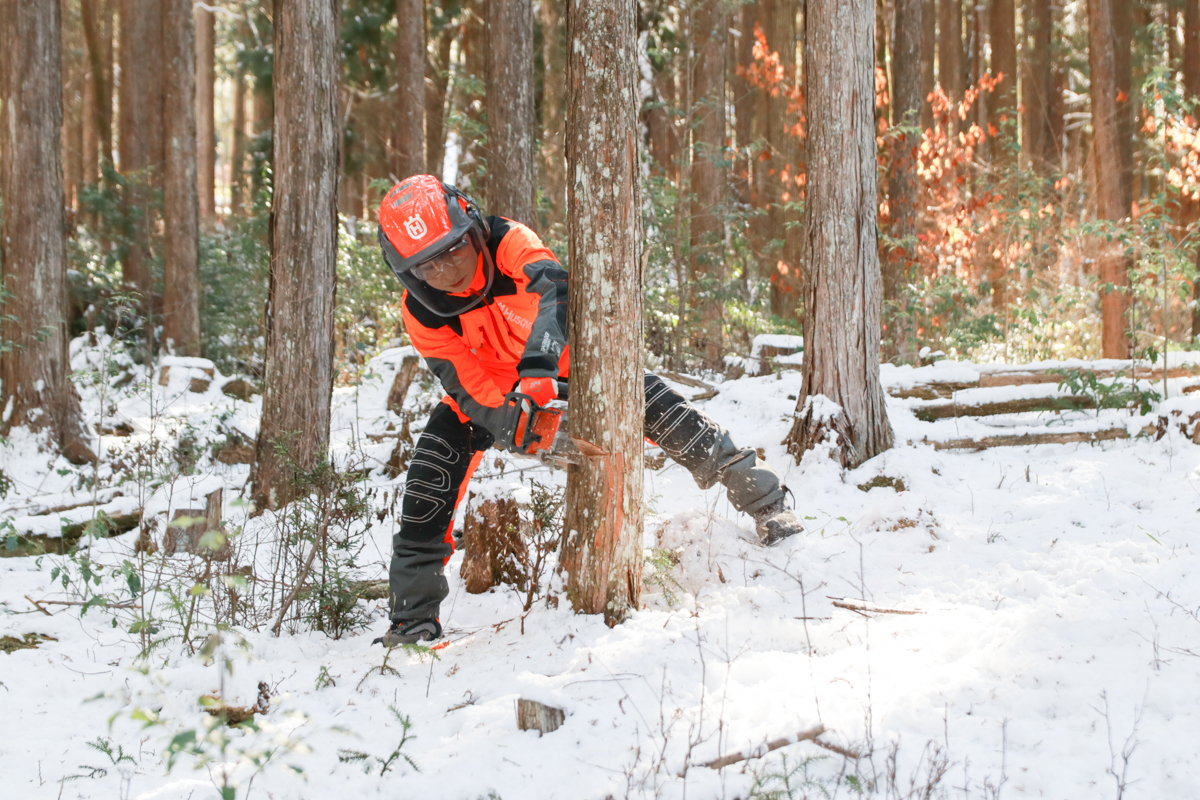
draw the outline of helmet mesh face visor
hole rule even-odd
[[[484,282],[479,290],[453,294],[436,289],[417,276],[413,267],[421,264],[412,265],[404,269],[397,269],[395,262],[399,259],[399,255],[381,227],[379,234],[380,243],[389,266],[405,288],[424,306],[436,315],[446,317],[457,316],[480,304],[486,297],[491,287],[494,275],[494,262],[480,232],[472,226],[467,235],[481,257]]]

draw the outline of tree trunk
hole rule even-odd
[[[215,194],[215,174],[216,142],[214,112],[215,66],[215,13],[197,4],[194,11],[195,39],[195,78],[196,166],[200,221],[208,229],[216,223]]]
[[[956,130],[960,122],[955,111],[957,105],[963,98],[960,88],[960,76],[963,70],[961,37],[962,23],[962,0],[937,0],[938,4],[939,21],[937,57],[938,63],[938,81],[951,103],[951,127]]]
[[[547,222],[550,231],[565,222],[566,184],[563,123],[566,98],[565,76],[566,58],[562,12],[563,0],[543,0],[540,5],[543,36],[543,60],[544,66],[542,112],[544,174],[543,189],[548,208]]]
[[[894,141],[888,191],[891,237],[899,243],[887,250],[884,271],[884,298],[887,320],[885,339],[890,342],[887,354],[903,362],[912,361],[911,334],[908,323],[910,312],[901,291],[911,276],[915,245],[918,191],[915,153],[921,142],[920,134],[900,132]],[[922,106],[922,40],[924,3],[920,0],[897,0],[895,8],[895,39],[892,64],[894,83],[893,108],[897,125],[908,127],[918,124]]]
[[[1186,0],[1184,18],[1183,77],[1185,97],[1200,105],[1200,0]],[[1191,332],[1193,339],[1200,337],[1200,276],[1193,283],[1193,304]],[[1196,265],[1200,273],[1200,248],[1197,248]]]
[[[642,574],[643,470],[642,446],[644,413],[642,284],[640,251],[642,244],[640,177],[637,124],[639,101],[634,0],[574,0],[567,4],[567,124],[569,262],[572,269],[568,316],[572,347],[572,395],[569,433],[589,454],[568,481],[562,561],[567,571],[567,593],[576,612],[602,613],[609,626],[620,623],[638,606]]]
[[[1005,135],[1005,141],[993,150],[993,157],[1006,164],[1010,160],[1007,155],[1016,152],[1017,130],[1014,123],[1007,132],[1001,127],[1014,122],[1017,108],[1017,59],[1016,20],[1014,0],[991,0],[991,72],[993,77],[1004,76],[993,92],[989,104],[990,123]]]
[[[257,442],[254,493],[258,507],[280,508],[297,494],[296,473],[315,469],[326,457],[333,380],[334,314],[336,289],[337,199],[340,129],[338,98],[340,71],[339,9],[337,0],[276,0],[274,12],[274,103],[280,111],[274,124],[275,180],[271,217],[271,267],[266,322],[266,366],[260,430]]]
[[[4,434],[15,426],[49,429],[64,456],[76,465],[95,459],[88,445],[78,397],[71,382],[65,321],[68,313],[64,230],[65,226],[60,141],[62,110],[61,8],[59,3],[0,0],[0,197],[4,201],[0,229],[0,278],[9,293],[0,322],[0,337],[13,346],[0,357],[0,405],[5,409]]]
[[[425,112],[426,94],[426,48],[424,10],[424,0],[396,0],[397,34],[394,53],[397,88],[394,127],[392,132],[393,146],[391,170],[394,177],[399,180],[426,172]]]
[[[922,0],[921,66],[921,110],[920,125],[923,131],[933,126],[932,106],[928,98],[935,88],[935,63],[937,18],[935,0]]]
[[[1091,75],[1091,98],[1093,133],[1093,161],[1096,178],[1096,204],[1098,217],[1118,224],[1129,214],[1130,198],[1123,183],[1116,65],[1112,9],[1112,0],[1088,0],[1089,36],[1089,60]],[[1102,314],[1102,353],[1105,358],[1128,358],[1130,351],[1129,335],[1125,325],[1128,284],[1127,264],[1122,245],[1114,236],[1111,242],[1102,239],[1097,240]]]
[[[534,174],[533,12],[531,0],[507,0],[487,3],[486,100],[488,127],[488,213],[509,217],[536,229]]]
[[[803,158],[800,142],[792,129],[799,120],[789,110],[790,101],[785,90],[795,87],[799,78],[796,61],[796,4],[794,0],[766,0],[759,6],[763,8],[768,49],[778,54],[784,85],[766,98],[766,137],[771,158],[765,163],[769,196],[767,235],[774,247],[770,259],[770,308],[773,315],[792,323],[796,322],[802,291],[801,241],[803,236],[797,212],[787,206],[800,201],[801,187],[796,181]]]
[[[459,187],[479,198],[486,198],[487,166],[484,154],[489,133],[483,110],[486,101],[482,87],[486,75],[485,54],[488,44],[483,0],[465,0],[464,8],[462,68],[463,80],[456,81],[456,88],[461,90],[458,102],[462,117],[459,129]]]
[[[231,213],[236,214],[242,213],[246,186],[245,177],[246,129],[246,70],[239,64],[234,75],[234,102],[232,126],[230,168],[231,188]]]
[[[84,34],[87,47],[93,98],[95,105],[93,111],[96,126],[98,158],[112,161],[112,87],[110,78],[112,57],[111,24],[112,19],[111,10],[106,0],[82,0],[82,18]]]
[[[134,219],[126,254],[122,266],[124,285],[139,294],[142,314],[148,318],[155,307],[150,258],[150,238],[154,223],[151,200],[154,187],[161,185],[159,174],[164,158],[163,91],[162,73],[164,58],[162,37],[161,6],[157,0],[120,0],[120,106],[119,147],[122,173],[132,182],[125,187],[123,200],[127,211]]]
[[[426,172],[441,178],[443,174],[446,139],[445,121],[446,117],[446,104],[449,88],[451,48],[459,28],[443,17],[439,17],[440,25],[433,37],[436,41],[435,57],[427,63],[425,100],[426,106]]]
[[[1132,32],[1134,24],[1130,0],[1110,0],[1112,19],[1114,58],[1117,92],[1115,101],[1117,110],[1118,142],[1121,161],[1121,183],[1127,214],[1132,204],[1134,183],[1133,143],[1134,137],[1134,92],[1132,75],[1131,52],[1133,40]]]
[[[1052,50],[1053,6],[1043,0],[1024,0],[1024,21],[1026,40],[1030,45],[1030,54],[1027,59],[1027,78],[1022,100],[1026,117],[1027,143],[1022,149],[1029,154],[1030,166],[1044,176],[1050,175],[1058,159],[1058,150],[1051,123],[1054,88]]]
[[[165,74],[164,120],[166,137],[163,181],[164,193],[164,259],[163,342],[167,351],[180,356],[200,356],[199,293],[199,204],[197,188],[197,147],[195,58],[196,48],[191,0],[167,0],[161,19]]]
[[[880,313],[882,286],[878,259],[873,45],[874,10],[869,3],[845,3],[840,0],[808,0],[806,18],[805,75],[809,122],[807,216],[807,232],[810,267],[806,290],[805,354],[796,420],[786,444],[796,459],[836,431],[842,465],[853,468],[891,447],[892,441],[879,374]],[[839,405],[841,412],[833,416],[819,395]]]
[[[720,0],[704,0],[696,9],[694,19],[694,58],[692,77],[695,103],[691,176],[692,195],[690,239],[691,246],[690,269],[692,310],[698,316],[699,328],[695,333],[698,352],[711,367],[720,368],[724,348],[722,324],[724,271],[723,266],[724,221],[723,210],[725,120],[725,56],[727,16]]]

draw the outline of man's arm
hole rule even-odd
[[[497,266],[513,277],[525,292],[539,296],[537,313],[518,366],[519,377],[557,377],[560,373],[560,362],[567,349],[567,275],[553,254],[529,228],[518,223],[508,222],[510,228],[501,242],[497,252]]]

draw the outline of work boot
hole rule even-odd
[[[387,648],[391,648],[400,645],[417,644],[423,641],[432,641],[441,637],[442,629],[439,620],[435,619],[417,620],[394,620],[386,633],[381,637],[375,639],[371,644],[381,644]]]
[[[760,540],[765,546],[771,546],[784,539],[804,531],[802,524],[791,510],[786,508],[782,499],[760,510],[753,515]]]

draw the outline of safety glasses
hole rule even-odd
[[[431,278],[438,278],[451,275],[456,265],[456,259],[464,249],[471,245],[468,236],[464,235],[460,240],[447,250],[419,265],[412,268],[411,273],[420,280],[429,283]]]

